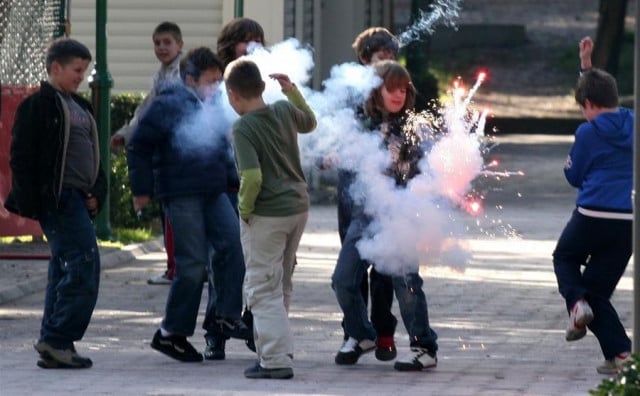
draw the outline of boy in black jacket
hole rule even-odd
[[[46,62],[48,82],[42,82],[40,90],[25,100],[18,108],[12,133],[10,166],[12,171],[12,188],[5,205],[8,210],[24,217],[38,220],[49,243],[51,251],[44,310],[39,339],[34,347],[40,355],[38,366],[45,368],[90,368],[93,361],[76,353],[74,342],[82,338],[89,324],[98,296],[100,260],[92,219],[96,216],[107,195],[106,179],[100,164],[97,129],[89,102],[75,94],[92,59],[88,48],[76,40],[64,38],[53,42],[47,51]]]

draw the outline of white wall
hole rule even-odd
[[[215,51],[217,36],[222,26],[223,14],[223,0],[177,0],[173,1],[141,0],[109,0],[107,20],[107,59],[109,71],[114,82],[111,93],[132,92],[146,92],[150,89],[152,75],[158,70],[159,64],[154,54],[151,35],[155,27],[163,21],[173,21],[181,27],[185,44],[184,51],[199,46],[208,46]],[[88,46],[95,59],[95,0],[72,0],[71,5],[71,37],[80,40]],[[86,80],[80,90],[89,90]]]

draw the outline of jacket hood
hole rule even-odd
[[[616,147],[630,149],[633,147],[633,114],[630,109],[621,107],[615,112],[607,112],[599,115],[590,123],[595,127],[597,135],[605,140],[610,144]]]

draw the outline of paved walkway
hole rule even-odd
[[[103,272],[99,301],[86,336],[76,347],[95,361],[93,369],[76,371],[38,369],[31,344],[37,335],[44,296],[40,290],[0,304],[0,395],[86,394],[151,395],[351,395],[370,394],[477,395],[585,395],[605,378],[594,371],[602,359],[596,339],[591,335],[575,343],[564,342],[566,315],[556,285],[550,258],[556,238],[569,215],[575,194],[562,183],[561,168],[570,140],[559,138],[505,138],[494,153],[506,168],[525,170],[526,177],[483,184],[487,194],[485,215],[469,221],[468,247],[473,256],[463,273],[444,267],[426,267],[423,272],[433,328],[439,333],[439,366],[430,372],[396,373],[391,362],[377,362],[373,354],[363,356],[358,364],[349,368],[335,365],[332,360],[341,343],[341,315],[329,282],[339,248],[335,222],[335,206],[314,206],[298,255],[291,319],[295,337],[295,377],[289,381],[248,380],[243,377],[243,370],[254,363],[255,356],[239,341],[228,341],[226,361],[192,364],[178,363],[150,349],[148,344],[161,319],[168,287],[147,285],[145,279],[162,271],[165,256],[156,242],[125,254]],[[613,299],[626,326],[631,326],[632,280],[628,272]],[[407,350],[408,336],[400,325],[395,338],[401,354]],[[199,350],[204,348],[203,331],[198,327],[192,341]],[[522,235],[511,239],[501,230],[506,229]],[[199,325],[206,304],[203,297]]]

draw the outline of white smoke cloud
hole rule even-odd
[[[334,66],[321,91],[315,91],[304,86],[310,79],[313,64],[311,50],[291,39],[267,49],[259,47],[253,48],[247,57],[257,63],[266,83],[265,102],[270,103],[284,98],[277,83],[266,77],[271,73],[285,73],[298,85],[318,120],[318,129],[311,134],[300,135],[299,140],[303,161],[310,165],[327,158],[338,169],[357,172],[357,178],[350,192],[355,201],[365,202],[365,211],[374,219],[358,246],[361,256],[375,263],[377,269],[387,273],[402,274],[416,271],[419,265],[444,265],[463,270],[470,254],[463,240],[464,234],[461,218],[465,215],[459,208],[471,187],[471,183],[483,170],[480,139],[483,135],[484,115],[468,116],[472,91],[465,96],[461,91],[453,91],[457,98],[442,110],[438,121],[418,114],[411,125],[430,143],[420,164],[421,173],[408,182],[407,188],[396,188],[394,180],[383,173],[390,162],[389,153],[383,147],[380,132],[364,131],[354,111],[355,105],[363,103],[370,92],[382,83],[372,67],[349,63]],[[440,10],[438,16],[430,16],[412,29],[425,29],[443,18],[457,17],[458,1],[448,2],[436,1],[435,8]],[[406,33],[405,40],[414,39]]]

